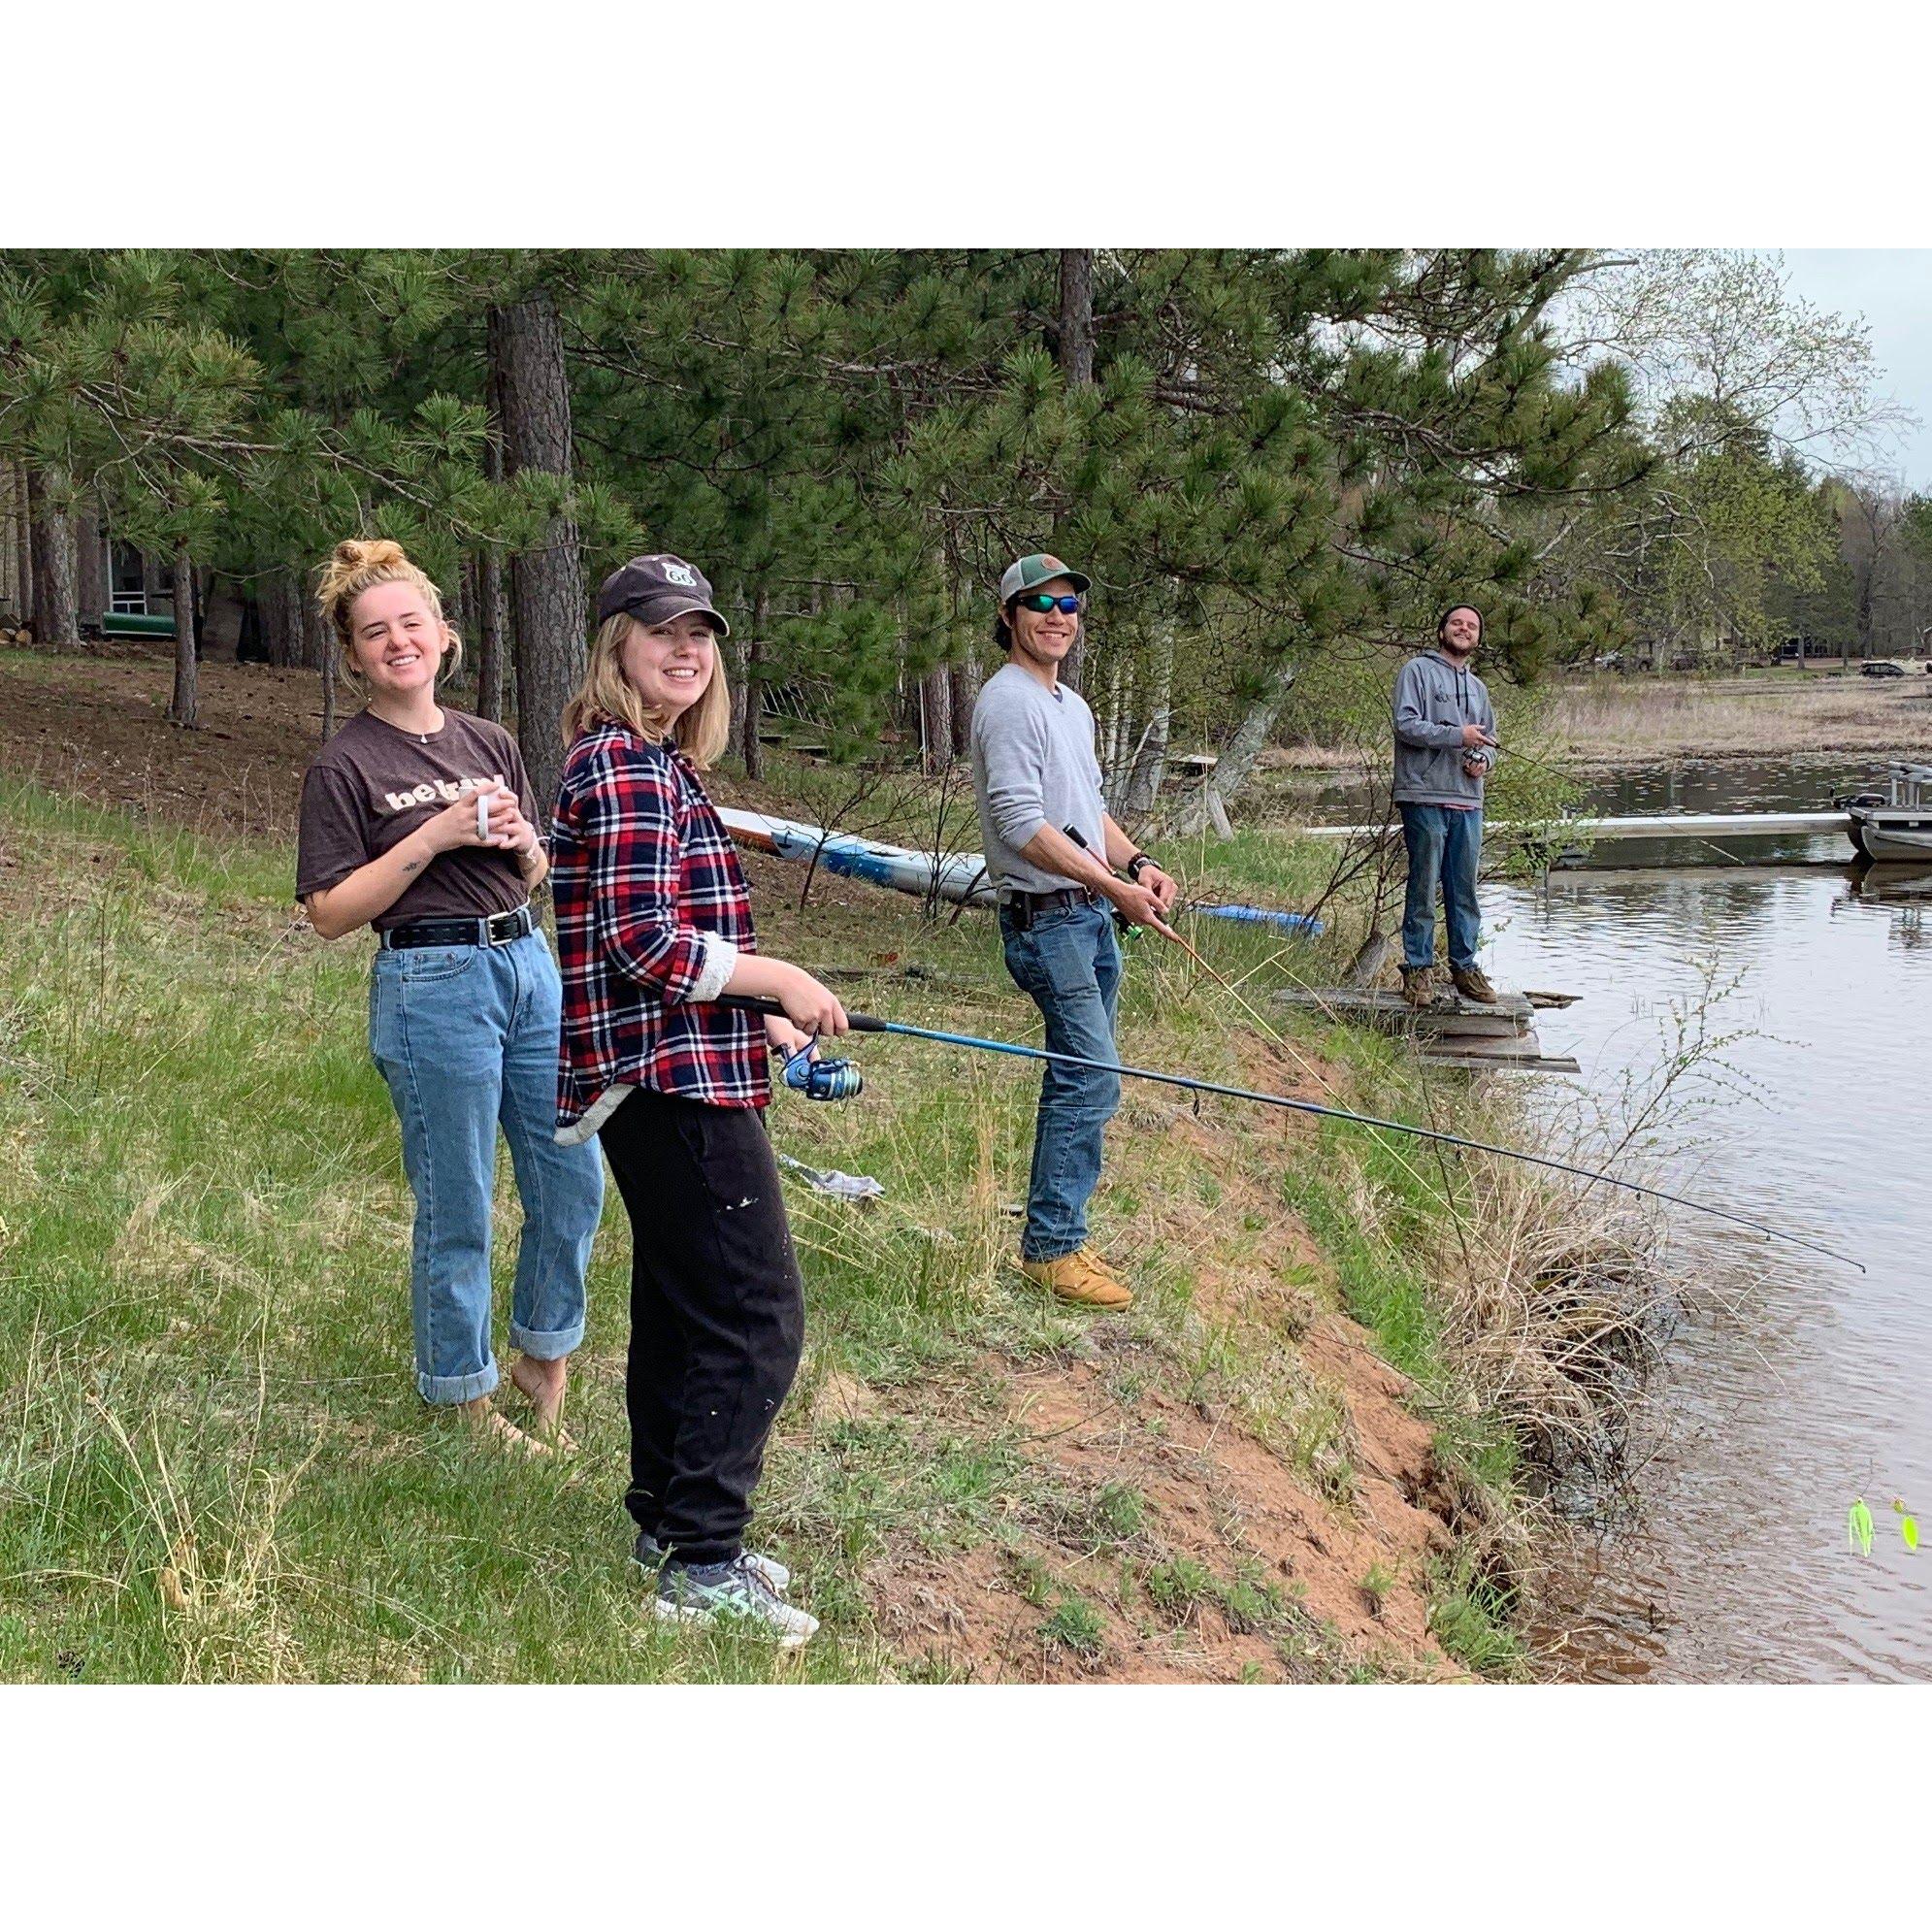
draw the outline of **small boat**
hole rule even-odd
[[[1886,793],[1862,793],[1846,801],[1849,835],[1859,854],[1874,864],[1921,863],[1932,861],[1932,766],[1895,761],[1887,766]]]

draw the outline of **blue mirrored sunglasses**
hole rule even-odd
[[[1080,596],[1071,594],[1057,596],[1042,592],[1020,596],[1016,601],[1019,607],[1042,614],[1057,608],[1067,614],[1078,614],[1082,609],[1084,601]]]

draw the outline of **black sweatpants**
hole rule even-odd
[[[599,1135],[632,1222],[632,1320],[626,1385],[633,1472],[625,1502],[637,1523],[687,1563],[719,1563],[738,1555],[770,1431],[800,1364],[803,1328],[802,1288],[770,1144],[758,1110],[717,1106],[639,1088],[604,1123]]]

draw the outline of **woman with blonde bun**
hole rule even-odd
[[[533,1453],[567,1439],[560,1430],[569,1359],[585,1331],[585,1271],[603,1201],[603,1171],[595,1148],[560,1146],[552,1136],[560,1017],[560,976],[529,900],[549,869],[517,743],[502,727],[438,703],[436,678],[460,661],[461,643],[444,620],[438,588],[395,541],[342,541],[319,573],[317,600],[339,641],[342,664],[368,700],[309,765],[301,796],[296,890],[317,933],[330,940],[370,926],[377,934],[370,1000],[370,1048],[398,1111],[406,1170],[416,1200],[410,1296],[417,1390],[430,1404],[453,1405],[492,1435]],[[498,1129],[508,1140],[525,1217],[514,1282],[509,1338],[520,1353],[508,1372],[534,1409],[535,1434],[526,1434],[491,1404],[500,1374],[491,1342],[491,1217]]]

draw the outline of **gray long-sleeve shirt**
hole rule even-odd
[[[1027,671],[1009,661],[986,681],[974,706],[971,733],[971,768],[988,872],[999,888],[1035,893],[1058,891],[1082,882],[1044,870],[1021,856],[1020,850],[1046,825],[1063,832],[1069,823],[1079,828],[1092,853],[1104,854],[1102,775],[1097,758],[1095,721],[1085,701],[1062,682],[1052,693]]]
[[[1494,711],[1484,681],[1466,667],[1459,667],[1436,650],[1408,659],[1396,676],[1392,704],[1394,740],[1393,798],[1396,802],[1478,806],[1483,802],[1485,776],[1495,756],[1490,748],[1475,748],[1466,755],[1483,766],[1485,775],[1469,776],[1463,770],[1462,727],[1469,723],[1479,724],[1494,736]]]

